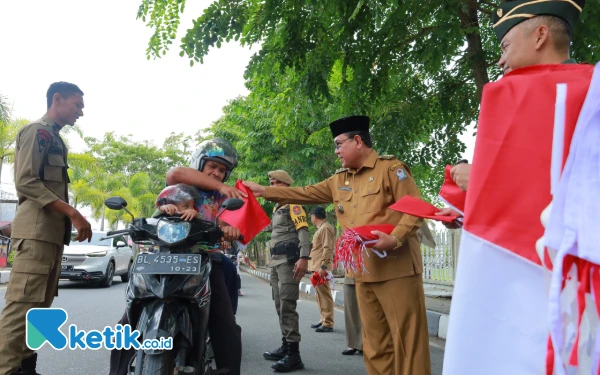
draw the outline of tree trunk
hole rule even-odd
[[[4,160],[4,156],[0,158],[0,179],[1,181],[2,168]]]
[[[482,93],[484,85],[489,82],[489,78],[487,70],[487,64],[480,34],[479,33],[480,25],[478,21],[478,7],[477,0],[465,0],[466,9],[465,11],[459,10],[459,15],[461,23],[461,27],[464,29],[472,29],[472,31],[466,33],[468,58],[471,65],[476,86],[478,100],[481,101]]]
[[[100,226],[100,231],[104,231],[105,212],[105,208],[103,208],[102,213],[101,221]]]

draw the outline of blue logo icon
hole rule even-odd
[[[66,323],[68,316],[67,312],[62,309],[32,308],[26,313],[26,345],[32,350],[38,350],[47,342],[55,349],[64,349],[67,345],[67,337],[59,329]]]

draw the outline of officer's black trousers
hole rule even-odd
[[[212,270],[210,276],[211,292],[211,296],[208,327],[211,338],[217,368],[221,369],[228,368],[230,375],[239,375],[240,371],[242,354],[241,329],[236,323],[230,298],[228,292],[223,271],[220,265],[213,263]],[[110,369],[109,375],[126,375],[129,362],[136,352],[133,348],[129,350],[111,350]],[[129,324],[126,312],[118,323],[120,324]]]

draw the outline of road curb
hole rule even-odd
[[[0,271],[0,284],[3,284],[8,283],[9,278],[11,271],[9,270],[3,270],[5,271]]]
[[[442,339],[446,339],[447,331],[448,327],[449,315],[429,310],[427,310],[427,319],[429,335],[432,337],[437,337]],[[255,276],[266,280],[270,280],[270,274],[260,271],[241,266],[240,269]],[[336,304],[343,306],[344,304],[344,295],[343,290],[332,290],[333,299]],[[316,295],[315,289],[310,283],[300,282],[299,286],[299,290],[311,295]]]

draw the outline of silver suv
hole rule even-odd
[[[114,276],[120,276],[123,282],[129,282],[129,270],[133,262],[134,253],[123,236],[110,239],[101,240],[107,232],[93,231],[91,242],[71,242],[70,246],[65,246],[62,261],[62,267],[60,278],[74,281],[78,280],[98,283],[104,287],[109,287],[112,285]],[[72,239],[76,236],[77,232],[72,232]]]

